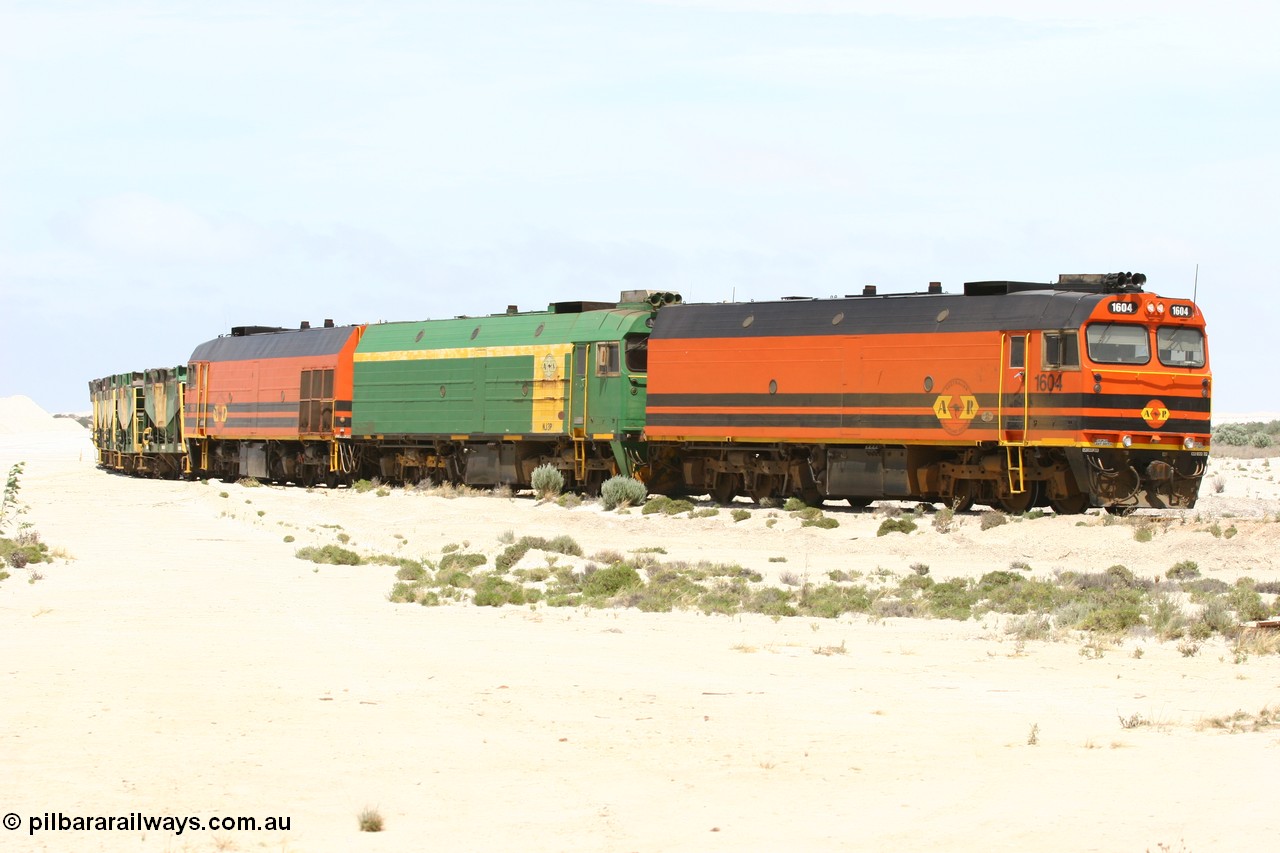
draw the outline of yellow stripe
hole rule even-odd
[[[549,354],[563,354],[571,349],[571,345],[560,344],[556,345],[531,345],[426,349],[355,353],[354,362],[377,362],[400,361],[529,356],[539,357]]]

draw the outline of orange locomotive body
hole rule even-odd
[[[1146,293],[1141,274],[1062,276],[1058,283],[980,282],[966,284],[964,294],[948,295],[932,284],[928,293],[785,300],[777,302],[669,306],[657,315],[650,340],[646,427],[654,488],[709,492],[722,501],[743,492],[758,500],[797,493],[811,501],[838,497],[856,505],[886,498],[942,501],[961,508],[977,502],[1016,512],[1047,503],[1060,512],[1079,512],[1089,507],[1194,506],[1209,448],[1211,382],[1202,314],[1194,302]]]
[[[353,355],[365,326],[334,327],[329,323],[323,328],[293,330],[251,326],[233,328],[232,334],[199,344],[188,361],[184,428],[193,472],[231,479],[243,476],[284,481],[337,483],[339,478],[356,470],[355,455],[346,439],[351,437],[353,385]]]

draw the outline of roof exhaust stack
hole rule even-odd
[[[324,328],[334,328],[334,322],[332,319],[326,318],[323,323]]]
[[[928,294],[942,294],[942,287],[941,282],[929,282],[928,289]]]
[[[300,322],[299,330],[307,330],[311,328],[310,322],[305,320]]]
[[[865,285],[863,291],[862,296],[873,296],[877,295],[877,289],[876,285]]]

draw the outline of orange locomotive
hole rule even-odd
[[[858,297],[671,306],[658,313],[649,341],[646,425],[653,490],[708,492],[723,502],[742,492],[758,500],[796,493],[813,502],[831,498],[862,506],[876,499],[919,499],[966,507],[976,501],[1016,513],[1044,503],[1065,514],[1092,507],[1194,507],[1209,450],[1211,382],[1202,313],[1192,301],[1144,293],[1142,274],[1060,276],[1058,283],[967,282],[963,294],[946,295],[935,282],[927,293],[878,296],[872,287]]]

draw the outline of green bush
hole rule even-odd
[[[524,588],[499,576],[486,574],[475,588],[474,604],[481,606],[499,607],[508,604],[525,604]]]
[[[1200,573],[1197,562],[1189,560],[1184,560],[1177,563],[1166,573],[1166,577],[1171,580],[1187,580],[1199,577]]]
[[[583,594],[589,597],[598,598],[611,596],[624,590],[641,586],[643,582],[635,568],[623,563],[619,563],[610,567],[598,570],[589,576],[583,586]]]
[[[646,502],[642,509],[642,514],[651,514],[660,513],[671,516],[684,512],[692,512],[695,508],[691,502],[683,499],[671,499],[664,496],[655,496]]]
[[[642,482],[631,477],[625,476],[615,476],[605,481],[601,487],[601,500],[604,510],[612,510],[621,506],[631,506],[640,505],[644,500],[647,494],[647,489]]]
[[[734,509],[730,512],[735,523],[743,521],[751,517],[751,512],[745,509]]]
[[[296,558],[307,560],[319,564],[348,565],[361,565],[364,561],[357,553],[337,545],[330,544],[322,547],[307,546],[297,550],[295,554]]]
[[[865,613],[871,609],[872,600],[869,591],[861,585],[845,586],[834,584],[824,584],[819,586],[807,585],[802,589],[794,608],[801,614],[829,618],[834,618],[846,612]]]
[[[839,521],[831,517],[822,516],[817,518],[804,519],[801,524],[802,527],[815,527],[825,529],[830,529],[839,527]],[[913,529],[915,524],[912,524]]]
[[[564,477],[558,469],[548,463],[536,467],[531,476],[531,485],[538,498],[546,500],[553,499],[563,491],[564,485]]]
[[[470,553],[459,551],[454,551],[444,554],[439,563],[439,571],[443,572],[460,570],[465,571],[487,563],[487,557],[480,553]]]
[[[573,556],[583,556],[581,546],[569,536],[561,535],[549,540],[542,537],[525,536],[506,548],[495,560],[495,567],[498,572],[505,573],[514,565],[531,549],[536,549]]]
[[[893,533],[899,533],[908,534],[917,529],[916,522],[909,518],[887,518],[881,524],[877,532],[877,536],[883,536]]]

